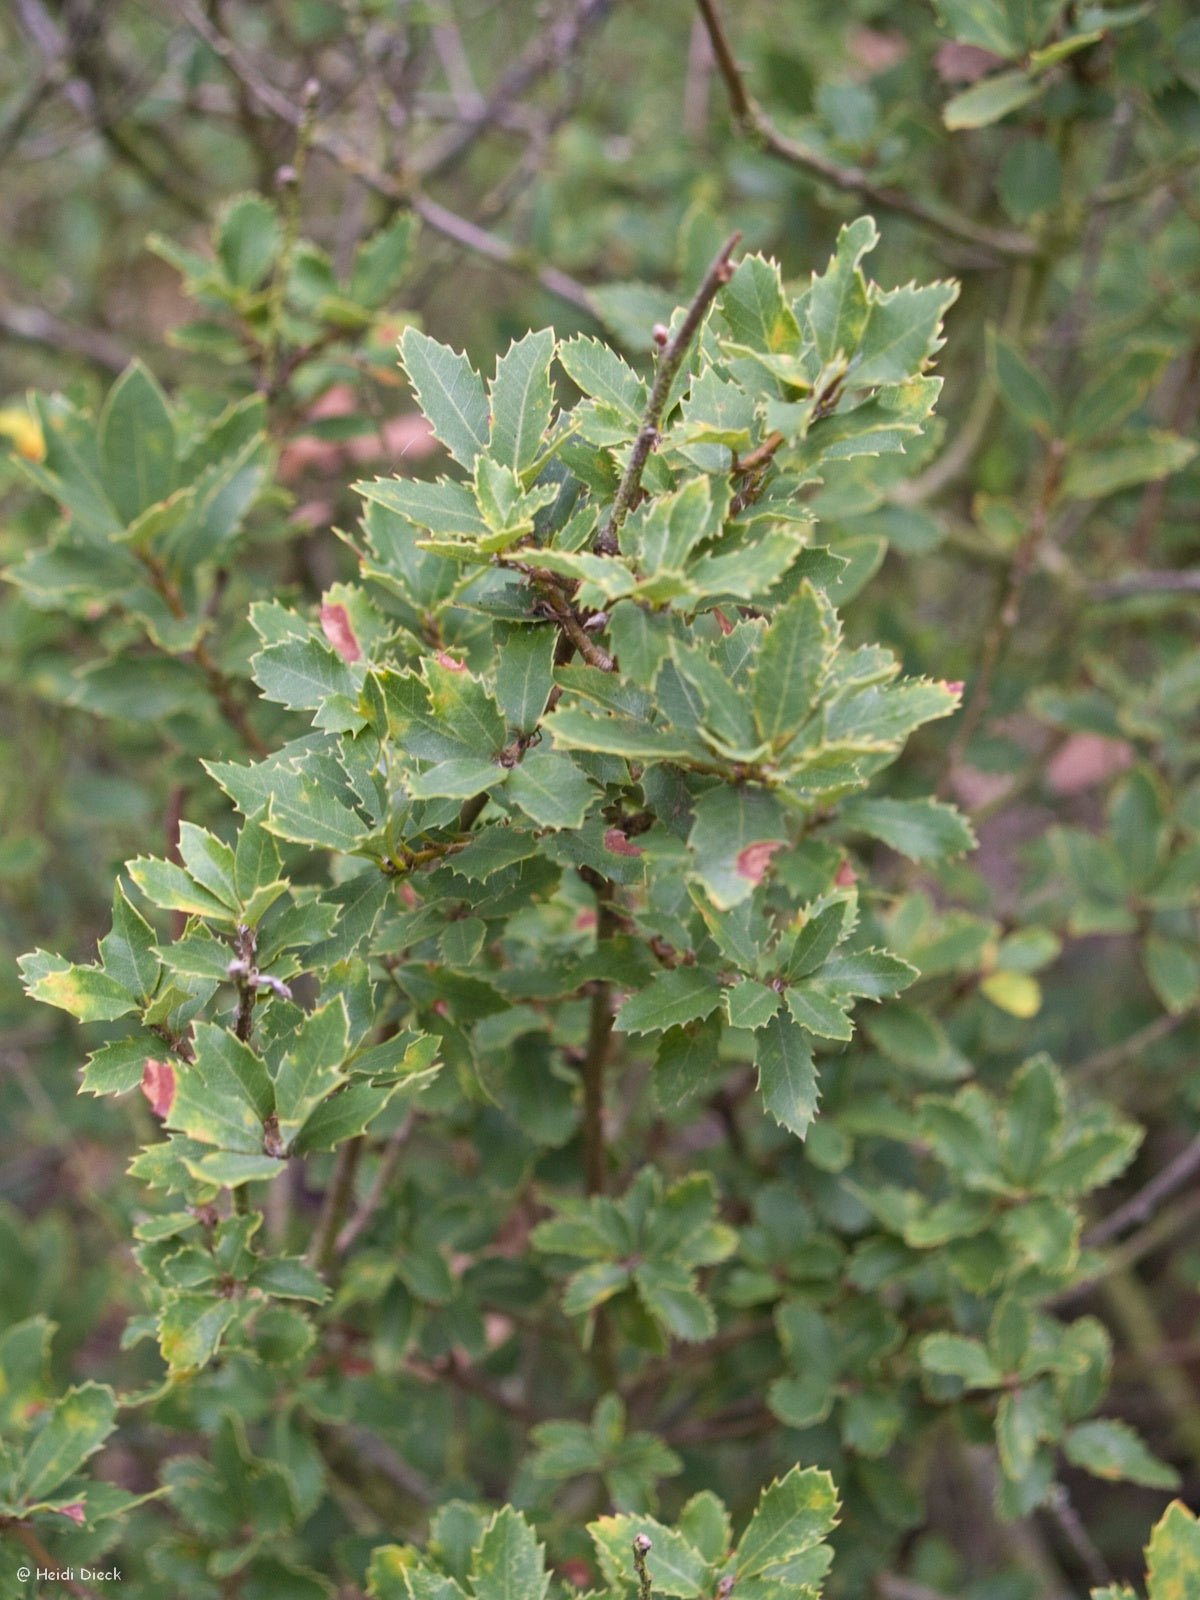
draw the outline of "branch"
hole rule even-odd
[[[328,1270],[335,1260],[337,1237],[353,1198],[355,1177],[365,1141],[364,1136],[360,1135],[349,1140],[339,1148],[334,1167],[305,1259],[318,1273]]]
[[[1113,580],[1095,584],[1088,590],[1089,598],[1094,601],[1114,600],[1152,593],[1190,593],[1200,591],[1200,570],[1168,571],[1164,570],[1135,573]],[[1160,479],[1150,488],[1164,491],[1151,502],[1152,521],[1157,521],[1157,513],[1165,496],[1166,479]]]
[[[526,1426],[530,1426],[542,1419],[537,1411],[522,1401],[510,1397],[452,1354],[431,1362],[416,1356],[406,1357],[404,1364],[405,1371],[427,1383],[437,1384],[446,1382],[485,1401],[504,1414]]]
[[[586,1191],[591,1195],[602,1194],[607,1186],[607,1158],[604,1129],[604,1078],[614,1024],[613,993],[611,984],[599,980],[591,988],[588,1032],[582,1068],[584,1171]],[[596,951],[612,936],[619,924],[619,915],[613,901],[615,885],[592,868],[580,868],[580,874],[597,895]]]
[[[118,341],[103,332],[74,326],[40,307],[28,307],[0,304],[0,332],[14,339],[79,356],[106,371],[118,374],[125,369],[131,357]]]
[[[1149,1046],[1170,1035],[1187,1019],[1185,1013],[1173,1014],[1165,1012],[1118,1043],[1086,1058],[1071,1070],[1072,1079],[1087,1081],[1105,1074]]]
[[[730,258],[742,236],[736,231],[726,241],[711,263],[677,331],[662,351],[642,422],[610,512],[595,541],[598,553],[610,555],[620,553],[619,537],[621,529],[640,492],[641,480],[649,455],[659,439],[659,430],[672,385],[704,317],[720,289],[732,277]]]
[[[577,49],[587,33],[605,21],[615,0],[579,0],[578,4],[555,23],[538,34],[529,48],[502,75],[486,99],[460,113],[460,125],[415,154],[411,162],[412,170],[422,178],[439,175],[457,162],[488,129],[505,120],[515,103],[542,77],[569,58]]]
[[[411,1113],[390,1137],[368,1193],[356,1211],[337,1235],[335,1247],[339,1256],[348,1253],[370,1224],[382,1203],[399,1163],[401,1152],[412,1131],[414,1119]]]
[[[39,1567],[52,1572],[61,1570],[60,1564],[47,1550],[29,1523],[19,1520],[0,1522],[0,1531],[9,1531],[20,1542]],[[62,1585],[67,1593],[85,1600],[95,1600],[96,1591],[84,1584],[70,1579],[62,1579]]]
[[[510,270],[530,273],[546,291],[595,317],[593,300],[585,285],[559,269],[536,264],[514,245],[434,201],[410,183],[379,171],[337,135],[313,128],[310,145],[348,175],[397,208],[413,211],[436,233]],[[266,112],[298,131],[306,113],[300,104],[265,78],[229,36],[216,27],[195,0],[175,0],[181,16]]]
[[[1183,1187],[1200,1168],[1200,1133],[1189,1144],[1136,1194],[1084,1234],[1082,1243],[1087,1247],[1094,1248],[1106,1243],[1125,1231],[1148,1221],[1161,1204]]]
[[[1020,259],[1033,257],[1037,251],[1035,240],[1021,233],[989,228],[950,208],[929,203],[893,187],[877,183],[860,167],[846,167],[782,134],[750,94],[714,0],[696,0],[709,37],[718,68],[725,85],[734,119],[743,133],[766,152],[837,187],[911,219],[942,234],[983,249],[996,256]]]

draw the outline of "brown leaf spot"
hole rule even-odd
[[[1131,765],[1134,758],[1133,748],[1125,741],[1090,733],[1077,733],[1069,736],[1047,764],[1046,781],[1051,790],[1061,795],[1080,793],[1108,779]]]
[[[783,840],[757,842],[748,846],[738,853],[735,865],[736,874],[756,884],[761,882],[775,853],[785,845]]]
[[[616,855],[631,857],[640,857],[643,853],[641,848],[631,843],[625,833],[617,828],[610,828],[604,833],[603,842],[606,850]]]
[[[863,25],[851,29],[847,42],[849,51],[853,59],[870,75],[882,73],[895,66],[907,56],[909,49],[907,41],[902,34],[894,31],[883,31]]]
[[[344,605],[337,603],[322,603],[319,614],[322,629],[327,639],[343,660],[349,663],[358,662],[362,657],[362,651]]]
[[[176,1091],[176,1080],[173,1066],[168,1061],[146,1058],[141,1083],[141,1089],[155,1115],[164,1120],[171,1113]]]
[[[974,83],[1003,61],[1001,57],[980,47],[948,40],[940,46],[934,56],[935,70],[944,83]]]

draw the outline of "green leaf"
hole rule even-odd
[[[167,1125],[203,1143],[248,1154],[262,1154],[264,1125],[274,1108],[274,1091],[264,1063],[252,1050],[225,1029],[207,1022],[195,1027],[195,1060],[176,1065],[176,1094]]]
[[[768,871],[772,857],[787,841],[785,818],[779,803],[764,790],[720,784],[702,794],[695,804],[688,846],[695,874],[718,909],[728,909],[749,898]]]
[[[1070,1463],[1104,1479],[1136,1483],[1154,1489],[1172,1489],[1178,1487],[1180,1480],[1176,1470],[1153,1455],[1141,1438],[1129,1425],[1117,1419],[1101,1418],[1080,1424],[1068,1431],[1063,1442],[1063,1452]]]
[[[799,326],[785,299],[778,265],[760,255],[747,255],[742,259],[722,293],[719,301],[720,311],[735,341],[755,351],[776,352],[794,350],[800,343]]]
[[[1200,1000],[1200,948],[1195,944],[1150,933],[1142,944],[1142,956],[1147,978],[1164,1008],[1173,1015],[1183,1015]]]
[[[1200,1582],[1200,1522],[1180,1501],[1174,1501],[1153,1530],[1147,1550],[1149,1600],[1187,1600]]]
[[[922,1367],[935,1374],[960,1378],[967,1389],[990,1389],[999,1387],[1003,1382],[1003,1373],[994,1363],[985,1348],[979,1341],[949,1333],[932,1333],[921,1339],[918,1354]]]
[[[1044,82],[1022,70],[1011,70],[988,76],[951,98],[943,108],[943,120],[947,128],[954,131],[988,126],[1038,97],[1045,88]]]
[[[1114,440],[1101,448],[1071,451],[1060,492],[1068,499],[1099,499],[1146,482],[1163,478],[1180,470],[1193,460],[1200,446],[1195,441],[1161,430],[1149,429]]]
[[[523,1516],[507,1505],[496,1513],[487,1527],[472,1560],[470,1583],[475,1600],[542,1600],[549,1585],[549,1576],[545,1569],[544,1548],[537,1541],[533,1530]]]
[[[90,1382],[70,1390],[54,1404],[48,1419],[29,1445],[20,1469],[20,1487],[23,1497],[30,1502],[43,1499],[78,1471],[84,1462],[102,1446],[115,1427],[116,1401],[112,1390],[106,1386]]]
[[[761,645],[753,673],[752,690],[755,719],[763,737],[778,747],[792,738],[813,713],[836,650],[839,634],[836,616],[826,600],[806,579],[792,598],[776,611]]]
[[[292,639],[268,647],[253,657],[251,664],[254,677],[266,698],[291,709],[319,711],[331,696],[358,697],[358,680],[343,658],[327,645],[312,638]]]
[[[835,1526],[839,1504],[832,1476],[826,1471],[796,1466],[783,1479],[775,1481],[761,1493],[755,1512],[737,1547],[734,1560],[739,1582],[760,1575],[766,1575],[787,1564],[825,1540]]]
[[[621,1515],[600,1518],[588,1524],[602,1570],[613,1588],[624,1591],[636,1586],[637,1578],[633,1562],[633,1542],[641,1534],[651,1541],[646,1557],[646,1565],[653,1591],[672,1600],[695,1600],[702,1594],[708,1575],[708,1563],[682,1534],[657,1522],[649,1516]]]
[[[1052,434],[1057,425],[1057,407],[1047,384],[1033,369],[1011,341],[990,326],[987,330],[988,360],[1001,398],[1011,415],[1019,422],[1045,435]]]
[[[95,966],[77,966],[45,951],[37,950],[19,958],[18,963],[27,993],[31,998],[67,1011],[81,1021],[99,1021],[116,1019],[136,1009],[135,998],[123,985]]]
[[[405,272],[417,219],[411,214],[400,213],[389,223],[358,246],[348,289],[350,299],[373,309],[382,306],[396,289]]]
[[[698,1342],[712,1336],[716,1325],[711,1306],[696,1290],[690,1273],[670,1263],[660,1261],[638,1267],[633,1274],[638,1293],[649,1314],[677,1338],[690,1342]]]
[[[176,434],[165,397],[155,380],[139,361],[129,366],[110,391],[99,419],[99,445],[107,492],[121,519],[127,524],[170,494],[175,484]]]
[[[618,1011],[615,1026],[618,1031],[643,1034],[663,1031],[700,1020],[711,1014],[721,1002],[721,990],[714,976],[698,967],[681,966],[672,970],[658,972],[640,992],[627,1000]]]
[[[495,692],[497,701],[509,726],[520,733],[531,733],[540,721],[553,686],[553,658],[558,635],[553,627],[516,627],[505,635],[500,646],[496,674]]]
[[[861,343],[859,360],[851,370],[849,381],[856,387],[901,383],[920,372],[926,361],[939,348],[942,317],[958,295],[958,286],[952,282],[939,282],[920,287],[904,287],[879,296],[874,302]]]
[[[338,1089],[321,1102],[309,1116],[295,1141],[292,1153],[300,1155],[315,1151],[334,1149],[340,1144],[365,1132],[397,1093],[397,1083],[352,1082]]]
[[[488,444],[488,403],[482,382],[466,356],[443,345],[410,326],[404,331],[399,345],[402,362],[422,410],[438,439],[458,462],[469,470],[473,469],[476,457]]]
[[[521,475],[537,460],[550,422],[554,396],[549,374],[556,350],[553,330],[544,329],[512,343],[507,353],[498,359],[494,378],[490,390],[490,448],[493,458]]]
[[[280,1135],[285,1145],[290,1144],[315,1109],[342,1080],[342,1067],[349,1050],[349,1020],[344,999],[339,996],[309,1014],[288,1042],[275,1075],[274,1097]]]
[[[971,824],[954,806],[929,799],[907,800],[853,796],[841,804],[840,817],[845,826],[880,840],[896,851],[915,861],[953,859],[974,848],[976,841]]]
[[[559,363],[583,394],[611,408],[619,418],[635,428],[639,423],[646,401],[646,386],[634,371],[615,351],[597,339],[581,335],[559,344],[557,354]]]
[[[231,908],[208,889],[198,884],[182,866],[161,859],[140,857],[128,863],[127,870],[131,879],[151,903],[162,909],[177,911],[206,918],[230,925],[236,920],[231,913]]]
[[[730,1025],[736,1028],[756,1030],[762,1027],[774,1016],[780,1004],[780,994],[770,987],[750,979],[743,979],[723,992],[723,1000]]]
[[[832,955],[822,968],[821,975],[823,982],[831,992],[864,997],[877,1000],[889,998],[907,988],[918,976],[917,970],[906,962],[882,950],[868,949],[853,952],[841,950]]]
[[[789,1016],[776,1014],[756,1036],[756,1063],[760,1091],[766,1108],[779,1124],[803,1139],[816,1112],[818,1097],[817,1077],[808,1036]]]
[[[856,351],[869,314],[867,284],[860,267],[861,258],[876,247],[879,237],[873,217],[863,216],[839,229],[835,255],[823,277],[814,276],[807,304],[809,320],[817,352],[823,363],[829,363],[839,356],[848,357]]]
[[[1047,139],[1021,138],[1011,145],[1000,164],[997,182],[997,190],[1005,210],[1014,222],[1022,225],[1038,214],[1054,211],[1061,204],[1063,184],[1062,163],[1057,151]]]
[[[1023,1185],[1031,1183],[1041,1171],[1057,1140],[1063,1122],[1065,1094],[1061,1075],[1046,1057],[1038,1056],[1026,1063],[1016,1077],[1010,1097],[1007,1118],[1007,1164],[1015,1182]]]
[[[579,829],[590,806],[597,797],[596,791],[577,764],[565,753],[541,749],[530,751],[511,773],[505,793],[539,826],[555,829]]]
[[[240,1313],[236,1301],[195,1294],[178,1295],[166,1305],[159,1319],[158,1330],[160,1350],[172,1375],[199,1370],[213,1358],[225,1333]]]
[[[238,289],[256,290],[266,278],[274,262],[281,240],[280,222],[275,208],[260,196],[248,194],[234,197],[222,210],[216,236],[217,252],[228,281]]]

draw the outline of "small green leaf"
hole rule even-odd
[[[545,1569],[544,1547],[538,1543],[533,1530],[522,1514],[507,1506],[496,1513],[487,1527],[472,1560],[470,1583],[475,1600],[542,1600],[549,1585],[549,1576]]]
[[[595,790],[577,764],[566,753],[542,749],[530,751],[512,771],[505,792],[537,825],[554,829],[577,829],[581,827],[588,809],[597,796]]]
[[[786,744],[813,714],[837,645],[839,633],[836,616],[824,597],[805,579],[794,597],[775,613],[759,650],[753,677],[753,700],[756,722],[764,738],[776,745]]]
[[[257,289],[264,281],[274,262],[281,240],[280,222],[275,208],[260,196],[248,194],[234,197],[222,211],[217,230],[217,252],[227,278],[234,287],[245,290]]]
[[[989,75],[951,98],[944,107],[943,118],[946,127],[953,131],[983,127],[994,123],[1038,97],[1044,91],[1044,82],[1020,69]]]
[[[167,401],[156,381],[140,362],[134,362],[120,377],[108,395],[99,419],[99,441],[106,488],[117,511],[125,523],[131,523],[151,506],[167,498],[175,484],[176,437]]]
[[[766,1108],[779,1124],[803,1139],[816,1112],[818,1093],[817,1077],[808,1036],[788,1015],[776,1014],[756,1036],[756,1062],[760,1092]]]
[[[739,1580],[770,1574],[773,1570],[784,1566],[822,1542],[834,1530],[839,1506],[833,1480],[829,1472],[797,1466],[762,1492],[754,1514],[738,1545],[734,1559]]]
[[[80,1469],[83,1463],[102,1446],[115,1427],[116,1403],[113,1392],[109,1387],[94,1383],[87,1383],[70,1390],[54,1404],[49,1417],[28,1447],[20,1469],[20,1487],[23,1497],[31,1502],[43,1499]]]
[[[976,842],[972,826],[954,806],[929,799],[907,800],[852,796],[841,805],[841,819],[849,828],[864,832],[915,861],[953,859],[973,849]]]
[[[721,1002],[721,991],[715,977],[698,967],[681,966],[675,969],[657,973],[641,992],[628,999],[618,1012],[615,1025],[618,1031],[643,1034],[663,1031],[700,1020],[711,1014]]]
[[[1064,1455],[1070,1463],[1106,1480],[1133,1482],[1153,1489],[1172,1489],[1178,1487],[1180,1480],[1176,1470],[1153,1455],[1138,1434],[1127,1424],[1117,1419],[1099,1418],[1079,1425],[1069,1430],[1063,1442]]]
[[[537,460],[550,422],[554,396],[549,374],[555,351],[555,339],[552,330],[544,329],[513,342],[506,354],[498,359],[494,378],[490,390],[490,449],[494,459],[521,475]]]
[[[482,382],[466,357],[409,326],[400,339],[400,351],[403,364],[419,403],[437,438],[460,464],[471,470],[479,453],[488,447],[488,403]]]

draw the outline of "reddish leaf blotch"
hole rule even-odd
[[[175,1071],[169,1061],[146,1058],[140,1087],[155,1115],[164,1120],[170,1113],[174,1102],[176,1087]]]
[[[737,874],[755,884],[761,882],[774,854],[784,846],[783,840],[757,842],[748,846],[737,854],[735,868]]]
[[[319,612],[322,629],[328,641],[346,663],[354,663],[362,659],[362,651],[344,605],[337,603],[322,603]]]
[[[631,842],[623,831],[617,828],[610,828],[604,834],[603,841],[605,849],[611,853],[622,856],[637,857],[643,854],[642,849]]]

